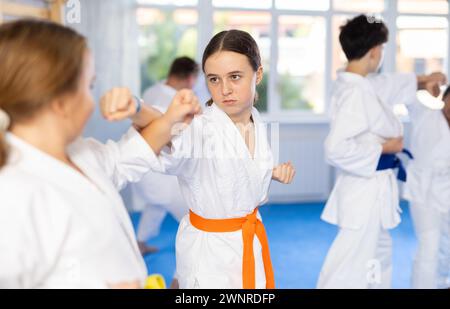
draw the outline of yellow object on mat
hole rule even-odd
[[[153,274],[148,276],[145,285],[144,289],[166,289],[166,285],[165,280],[163,276],[159,274]]]

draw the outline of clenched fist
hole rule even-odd
[[[195,114],[200,114],[202,110],[197,97],[195,95],[192,90],[184,89],[178,91],[167,110],[163,117],[169,120],[170,124],[182,123],[189,124],[193,118]]]
[[[125,119],[130,117],[136,114],[137,109],[137,105],[133,96],[131,92],[128,88],[121,87],[117,87],[110,90],[105,93],[100,100],[100,104],[101,112],[104,118],[110,121],[117,121]]]
[[[393,138],[389,139],[384,143],[382,145],[382,153],[385,154],[393,154],[401,152],[403,149],[403,137],[396,137],[398,138]]]
[[[274,168],[273,169],[272,179],[284,184],[288,184],[291,183],[295,175],[295,169],[291,163],[292,162],[287,162],[289,163],[284,163],[279,165]]]
[[[440,72],[435,72],[428,75],[426,75],[418,76],[418,83],[419,89],[423,89],[429,92],[432,96],[437,97],[439,96],[440,92],[440,86],[447,84],[447,80],[446,75]]]

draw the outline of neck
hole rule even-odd
[[[11,132],[15,135],[38,149],[60,161],[70,164],[70,161],[66,153],[67,142],[60,130],[57,129],[51,126],[50,121],[43,120],[30,123],[12,125]]]
[[[370,71],[367,64],[365,62],[361,60],[356,60],[358,61],[350,61],[347,66],[345,70],[347,72],[348,72],[360,75],[364,77],[368,75],[370,72]]]
[[[229,115],[230,118],[235,125],[240,124],[238,125],[243,125],[245,126],[252,122],[251,115],[252,117],[251,110],[247,111],[246,111],[241,114],[237,115]]]

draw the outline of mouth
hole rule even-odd
[[[229,99],[231,100],[224,100],[221,102],[225,105],[229,105],[227,106],[235,104],[237,101],[238,100],[233,100]]]

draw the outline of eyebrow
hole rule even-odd
[[[229,75],[238,74],[242,74],[245,72],[241,71],[237,71],[239,70],[235,71],[233,71],[226,74]],[[207,75],[207,77],[219,76],[217,75],[219,74],[211,74],[213,73]]]

